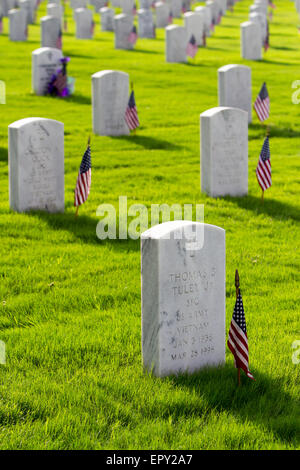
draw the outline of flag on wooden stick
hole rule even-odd
[[[269,138],[268,135],[265,139],[259,158],[258,164],[256,170],[256,174],[258,182],[263,192],[267,189],[272,185],[271,170],[270,153]]]
[[[238,293],[234,309],[230,327],[229,332],[227,344],[234,357],[235,361],[235,366],[236,368],[244,370],[245,373],[250,379],[255,380],[253,376],[249,370],[249,364],[248,341],[245,316],[242,298],[241,296],[240,289],[238,289]]]
[[[91,182],[91,155],[90,142],[89,140],[87,148],[83,156],[78,175],[76,184],[75,193],[74,206],[78,206],[83,204],[87,199],[90,192]]]
[[[260,91],[254,103],[254,108],[259,119],[262,122],[269,118],[270,111],[270,101],[268,91],[266,85],[266,83],[264,82]]]

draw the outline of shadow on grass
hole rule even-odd
[[[269,379],[268,375],[251,369],[256,381],[252,381],[241,371],[241,386],[237,388],[237,371],[229,364],[221,368],[213,368],[204,370],[198,374],[173,377],[169,379],[175,388],[187,389],[205,399],[210,410],[216,410],[221,413],[225,411],[240,417],[242,421],[246,420],[261,425],[287,443],[295,442],[296,446],[299,442],[298,424],[299,408],[299,402],[286,392],[284,385],[278,380]],[[187,399],[186,405],[174,406],[166,406],[168,414],[188,417],[192,415],[201,415],[201,411],[197,410],[194,405],[189,407]]]
[[[265,197],[263,204],[261,198],[249,195],[244,197],[239,198],[235,198],[225,197],[224,200],[228,200],[235,204],[239,207],[248,211],[250,210],[257,215],[264,214],[278,220],[286,220],[291,219],[295,221],[300,221],[300,212],[298,207],[289,204]]]
[[[0,147],[0,161],[3,162],[8,162],[8,152],[7,148]]]
[[[55,230],[63,230],[72,233],[76,241],[94,245],[109,247],[112,251],[123,252],[140,251],[140,240],[122,239],[110,239],[102,240],[98,239],[96,232],[96,228],[100,218],[94,218],[84,215],[80,215],[80,208],[78,217],[75,217],[75,207],[74,209],[74,213],[51,214],[40,211],[33,211],[29,214],[47,223],[50,229]],[[117,237],[119,232],[119,231],[118,223],[116,229]]]
[[[83,95],[78,94],[74,93],[76,94],[69,96],[66,100],[66,102],[82,104],[91,105],[91,98]]]
[[[281,127],[271,125],[270,127],[269,125],[270,133],[270,137],[294,138],[299,138],[300,136],[300,131],[297,131],[291,128]],[[265,136],[266,130],[266,126],[262,126],[262,125],[257,123],[253,123],[249,125],[249,130],[261,131],[260,135],[249,136],[249,140],[254,140],[261,139],[262,136]]]
[[[131,135],[133,136],[127,135],[129,136],[115,136],[111,138],[116,139],[118,139],[128,141],[128,142],[136,144],[144,148],[151,150],[155,149],[168,150],[176,150],[184,148],[180,145],[164,140],[152,137],[139,135]]]
[[[296,64],[292,62],[284,62],[269,60],[265,58],[264,57],[261,61],[257,61],[259,62],[267,65],[269,64],[276,65],[291,66],[295,66]],[[271,47],[270,45],[271,49],[272,49],[272,44]]]

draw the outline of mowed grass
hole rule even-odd
[[[31,92],[31,52],[40,46],[39,18],[45,14],[46,2],[41,5],[37,24],[29,26],[29,40],[25,43],[11,43],[8,38],[8,20],[4,19],[4,32],[0,37],[1,64],[0,79],[7,83],[7,105],[1,105],[0,138],[0,339],[6,343],[7,364],[0,366],[0,449],[299,449],[299,366],[292,363],[292,342],[300,338],[299,317],[299,139],[300,135],[299,106],[292,104],[292,82],[300,79],[300,56],[297,14],[293,2],[278,0],[270,31],[271,48],[260,63],[240,59],[240,23],[247,19],[250,1],[246,0],[236,4],[234,13],[228,12],[205,49],[201,48],[196,59],[188,64],[166,64],[164,53],[164,30],[158,30],[157,40],[139,40],[134,51],[118,51],[114,49],[112,33],[100,33],[98,14],[95,39],[86,41],[74,39],[74,23],[68,8],[69,31],[63,36],[63,51],[72,58],[68,65],[69,75],[76,78],[76,93],[68,100],[34,96]],[[128,196],[128,204],[204,203],[206,222],[226,229],[226,327],[228,331],[235,299],[234,274],[239,269],[250,343],[250,368],[256,379],[254,383],[243,375],[241,388],[236,387],[236,371],[231,353],[226,351],[226,367],[206,371],[190,376],[155,378],[143,372],[141,360],[140,252],[139,240],[98,240],[96,208],[103,203],[111,203],[118,209],[119,195]],[[256,180],[255,171],[265,132],[255,116],[249,130],[249,196],[242,198],[209,198],[199,191],[199,114],[217,104],[217,68],[230,63],[242,63],[252,67],[253,99],[266,80],[271,100],[270,133],[273,185],[265,194],[265,203],[261,204],[261,192]],[[10,212],[8,198],[7,126],[18,119],[35,116],[56,119],[65,124],[65,213],[58,215],[39,213],[19,214]],[[74,218],[73,195],[79,166],[91,128],[91,74],[107,68],[128,72],[134,84],[141,125],[136,136],[115,138],[92,136],[92,187],[89,199],[80,209],[78,218]]]

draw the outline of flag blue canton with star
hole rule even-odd
[[[270,158],[270,150],[269,141],[269,137],[266,137],[266,138],[263,145],[261,152],[261,157],[263,161],[269,160]]]
[[[84,153],[80,167],[80,174],[82,174],[88,171],[91,167],[91,150],[89,145],[88,147],[85,153]]]
[[[234,306],[233,318],[237,324],[242,330],[245,334],[247,333],[245,316],[242,298],[240,292],[239,295],[236,301],[235,308]]]

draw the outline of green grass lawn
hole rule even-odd
[[[75,96],[65,100],[33,96],[31,92],[31,52],[40,46],[40,17],[45,15],[46,1],[40,6],[37,24],[29,26],[29,40],[25,43],[11,43],[8,38],[8,20],[4,18],[4,32],[0,37],[1,68],[0,79],[6,81],[7,103],[1,106],[0,137],[0,339],[6,343],[7,363],[0,366],[0,449],[282,449],[299,448],[299,366],[292,363],[292,342],[300,338],[299,317],[299,182],[300,107],[292,103],[292,82],[300,79],[300,41],[297,28],[298,18],[293,2],[277,0],[274,18],[270,26],[270,49],[260,63],[240,59],[240,23],[247,20],[250,1],[244,0],[236,5],[234,13],[228,13],[205,49],[201,48],[195,60],[187,64],[166,64],[164,52],[164,31],[159,29],[156,40],[139,40],[134,51],[114,50],[113,33],[101,33],[98,14],[95,40],[75,40],[74,23],[68,8],[69,31],[63,37],[63,54],[70,56],[69,75],[76,78]],[[249,337],[250,368],[257,382],[242,377],[242,385],[238,390],[232,354],[226,350],[226,367],[193,375],[158,379],[143,372],[141,359],[140,240],[98,240],[96,208],[103,203],[112,203],[117,209],[119,195],[128,196],[128,204],[203,203],[206,222],[226,229],[226,328],[228,332],[235,299],[234,273],[239,269]],[[261,204],[261,191],[256,180],[255,171],[265,132],[255,116],[249,130],[249,193],[248,197],[212,199],[200,193],[199,172],[199,114],[217,104],[217,68],[230,63],[242,63],[252,67],[253,99],[266,80],[271,100],[270,137],[273,185],[265,194],[265,203]],[[8,200],[7,125],[17,120],[36,116],[60,120],[65,124],[65,214],[53,215],[42,213],[17,214],[10,211]],[[73,195],[79,166],[91,128],[91,74],[107,68],[128,72],[134,85],[141,126],[136,136],[117,138],[92,136],[92,187],[89,199],[80,209],[78,218],[74,218]]]

